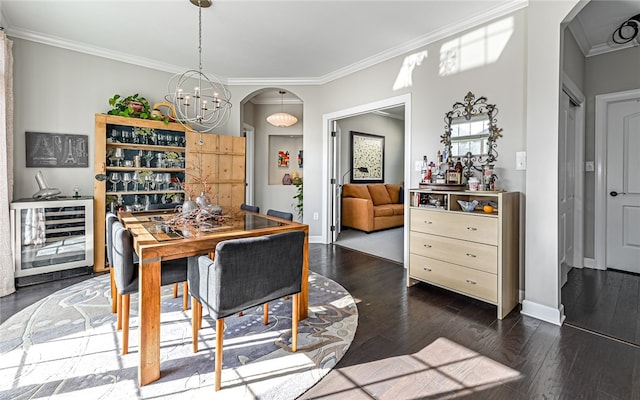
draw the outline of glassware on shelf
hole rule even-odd
[[[172,180],[171,173],[164,173],[163,176],[163,183],[166,191],[171,189],[170,185]]]
[[[150,174],[145,175],[144,179],[145,181],[145,190],[148,191],[152,190],[153,189],[155,185],[154,180],[154,174],[152,173],[148,173]]]
[[[135,171],[132,177],[132,181],[134,184],[134,191],[138,191],[139,187],[139,183],[140,184],[142,179],[140,174],[139,171]]]
[[[113,158],[116,160],[118,168],[119,167],[121,166],[121,162],[124,158],[124,149],[120,148],[116,148],[114,152]]]
[[[144,206],[138,202],[138,195],[134,195],[134,202],[132,206],[132,207],[134,211],[139,211],[145,208],[144,207]]]
[[[156,190],[162,190],[164,181],[164,174],[160,173],[156,173],[154,178],[155,186]]]
[[[149,150],[143,156],[146,162],[146,166],[147,168],[151,168],[151,161],[152,161],[154,157],[154,153],[153,152]]]
[[[128,188],[129,183],[132,182],[132,177],[130,172],[124,172],[122,175],[122,181],[124,185],[124,189],[125,191],[129,191]]]
[[[119,130],[115,128],[112,128],[111,133],[111,141],[115,143],[117,143],[121,142],[121,134]]]
[[[113,185],[113,192],[116,192],[117,190],[117,184],[121,179],[120,174],[117,172],[112,172],[109,176],[109,183],[110,181]]]
[[[123,129],[122,134],[122,142],[125,143],[131,143],[133,142],[132,138],[132,134],[131,131]]]

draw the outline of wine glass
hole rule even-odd
[[[113,182],[113,192],[116,192],[117,190],[117,184],[121,179],[120,174],[117,172],[112,172],[109,176],[109,180],[112,184]]]
[[[121,141],[121,135],[119,130],[114,128],[113,128],[111,132],[111,138],[113,142],[117,142],[116,143]]]
[[[162,189],[162,185],[164,181],[164,175],[160,173],[156,173],[154,178],[154,182],[157,190],[161,190]]]
[[[149,168],[151,167],[151,161],[152,161],[154,157],[154,153],[150,150],[145,153],[144,158],[146,162],[146,167]]]
[[[139,189],[139,185],[141,182],[141,177],[139,171],[135,171],[132,177],[132,181],[134,184],[134,191],[138,191]]]
[[[170,188],[171,181],[172,177],[171,178],[171,173],[164,173],[163,176],[163,183],[165,187],[165,190],[169,190]]]
[[[124,158],[124,149],[120,148],[116,148],[114,154],[113,158],[116,159],[117,163],[117,166],[121,166],[121,160],[125,159]]]
[[[145,190],[147,191],[151,190],[155,186],[154,181],[154,174],[152,173],[149,174],[144,177],[145,183]]]
[[[130,172],[124,172],[122,175],[122,183],[123,181],[125,191],[128,191],[128,185],[131,181],[132,183],[132,177]]]

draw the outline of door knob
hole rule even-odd
[[[610,194],[610,196],[615,197],[619,195],[623,195],[627,193],[620,192],[620,193],[616,191],[611,191]]]

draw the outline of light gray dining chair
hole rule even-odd
[[[115,221],[112,225],[112,266],[117,293],[117,329],[123,331],[122,355],[128,354],[129,313],[130,305],[130,294],[138,292],[138,265],[134,260],[133,237],[130,231],[126,229],[120,221]],[[187,281],[187,259],[176,259],[178,260],[162,261],[161,266],[161,286]]]
[[[252,307],[263,305],[264,323],[268,324],[268,302],[286,296],[292,295],[292,331],[291,348],[293,352],[297,351],[298,319],[298,300],[302,285],[303,256],[305,232],[293,231],[271,235],[222,241],[216,246],[214,260],[206,256],[193,257],[189,259],[188,277],[192,298],[192,329],[193,351],[198,352],[198,332],[201,326],[203,306],[216,323],[215,370],[215,391],[219,390],[221,386],[222,355],[225,318]]]
[[[293,221],[293,214],[291,213],[270,209],[267,211],[267,215],[276,217],[291,221]]]

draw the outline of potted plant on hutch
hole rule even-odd
[[[116,94],[109,99],[109,104],[113,108],[106,113],[110,115],[116,115],[126,117],[131,117],[145,119],[149,119],[150,115],[150,104],[145,98],[136,93],[126,97]]]

